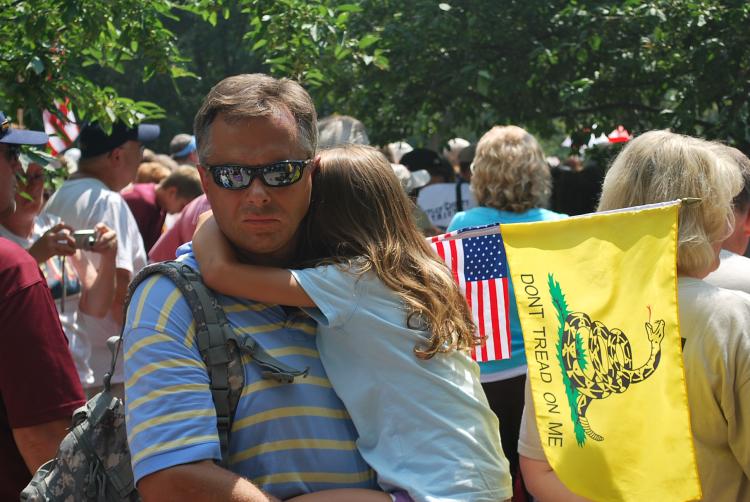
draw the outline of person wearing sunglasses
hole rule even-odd
[[[92,282],[109,282],[108,295],[97,300],[108,305],[106,314],[102,316],[91,315],[78,306],[77,315],[78,328],[71,342],[72,346],[81,348],[81,352],[89,354],[84,364],[77,358],[84,388],[90,398],[101,390],[105,373],[110,369],[111,353],[106,343],[107,339],[120,331],[123,320],[123,303],[128,284],[133,275],[146,265],[146,253],[136,220],[119,192],[134,180],[143,154],[143,144],[158,139],[160,126],[145,123],[131,128],[122,122],[116,122],[110,131],[106,131],[97,123],[84,124],[78,137],[81,153],[78,170],[50,197],[42,212],[57,216],[74,230],[91,230],[102,224],[116,233],[117,245],[114,268],[109,265],[109,255],[91,250],[81,250],[77,255],[79,277],[83,279],[89,274],[93,275]],[[112,378],[114,392],[123,394],[123,377],[120,369]],[[94,378],[87,377],[91,371]]]
[[[194,339],[192,316],[187,302],[167,277],[157,277],[143,281],[134,293],[126,317],[124,340],[128,439],[137,487],[144,500],[278,500],[334,488],[378,489],[374,474],[356,448],[357,433],[341,401],[332,389],[316,350],[314,322],[298,309],[217,295],[239,340],[250,339],[288,365],[300,370],[309,368],[307,376],[285,385],[263,377],[261,368],[248,357],[244,361],[245,382],[229,435],[229,471],[214,463],[222,456],[208,375]],[[232,76],[220,82],[209,92],[194,121],[201,181],[219,228],[244,262],[261,265],[290,266],[297,260],[302,238],[301,225],[308,212],[314,175],[318,167],[316,111],[308,93],[294,81],[257,74]],[[178,260],[198,270],[190,242],[178,248]]]
[[[14,242],[0,237],[0,370],[0,466],[0,500],[18,500],[21,490],[31,479],[31,473],[55,454],[58,445],[67,432],[72,412],[85,403],[83,393],[51,293],[35,259]],[[48,139],[45,133],[13,128],[6,115],[0,111],[0,214],[7,215],[14,211],[17,176],[21,171],[19,152],[22,145],[44,146]]]

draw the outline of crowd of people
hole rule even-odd
[[[0,459],[0,499],[15,499],[41,464],[54,456],[74,410],[101,391],[113,357],[107,339],[122,332],[124,341],[110,389],[124,400],[132,468],[138,491],[144,500],[465,501],[581,500],[560,482],[545,457],[533,417],[521,325],[510,284],[511,359],[475,364],[467,351],[479,344],[471,314],[456,282],[424,237],[475,226],[565,219],[596,203],[601,211],[692,197],[701,201],[680,209],[677,272],[685,374],[698,467],[705,500],[750,500],[750,259],[744,256],[750,239],[750,159],[727,145],[664,131],[648,131],[627,142],[606,171],[600,164],[580,178],[551,167],[536,137],[516,125],[494,126],[475,143],[454,137],[441,153],[400,142],[373,148],[363,123],[351,117],[335,115],[319,120],[308,92],[291,80],[255,74],[228,77],[212,88],[194,118],[193,133],[174,136],[168,156],[144,149],[161,134],[157,125],[116,123],[106,131],[96,123],[83,125],[78,142],[80,155],[67,180],[52,194],[45,191],[43,162],[20,148],[46,144],[46,134],[15,128],[0,112],[0,342]],[[246,355],[242,357],[243,386],[231,421],[227,458],[223,459],[213,386],[200,350],[190,304],[168,277],[155,275],[140,283],[126,305],[128,283],[147,263],[174,259],[195,269],[215,293],[240,344],[257,345],[289,367],[299,370],[291,384],[268,378],[267,369]]]

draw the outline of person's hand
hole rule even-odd
[[[205,278],[212,275],[225,265],[233,264],[238,262],[236,255],[229,242],[221,231],[213,216],[212,212],[206,212],[200,216],[193,239],[193,251],[200,267],[201,275]]]
[[[102,256],[111,257],[115,257],[117,252],[117,236],[114,230],[111,229],[103,223],[99,223],[94,226],[97,233],[95,242],[90,251],[101,254]]]
[[[28,250],[28,251],[35,259],[40,264],[46,261],[53,256],[69,256],[74,254],[76,250],[75,242],[71,234],[72,228],[62,222],[48,229]]]

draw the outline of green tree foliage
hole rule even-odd
[[[322,116],[332,112],[352,114],[364,121],[374,142],[411,138],[424,140],[472,130],[476,136],[496,123],[518,123],[540,133],[600,124],[605,129],[622,123],[633,132],[668,127],[678,132],[728,140],[747,150],[750,146],[750,4],[737,0],[619,0],[611,3],[594,0],[353,0],[140,0],[0,0],[0,104],[4,109],[46,107],[54,99],[72,97],[80,115],[108,120],[118,115],[132,119],[135,113],[158,117],[160,108],[123,97],[151,100],[167,110],[165,136],[188,129],[197,106],[209,87],[225,76],[238,72],[263,71],[300,80],[312,93]],[[174,81],[193,72],[197,77]]]
[[[325,75],[333,70],[338,78],[320,87],[316,95],[322,106],[358,116],[366,122],[376,142],[411,136],[449,135],[462,128],[480,132],[497,123],[521,123],[543,134],[563,124],[568,130],[597,123],[609,128],[622,123],[635,132],[655,128],[671,128],[678,132],[728,140],[746,149],[750,146],[750,31],[750,4],[739,1],[693,0],[623,0],[605,3],[594,0],[450,0],[440,3],[429,0],[361,0],[357,4],[365,14],[353,17],[347,25],[349,33],[373,33],[379,38],[377,46],[388,59],[389,67],[358,67],[356,72],[316,65]]]
[[[177,49],[175,37],[164,25],[164,20],[172,16],[173,3],[166,0],[133,1],[129,0],[0,0],[0,105],[9,112],[19,108],[35,111],[29,117],[39,117],[38,109],[49,108],[55,100],[72,99],[79,119],[99,119],[106,127],[118,117],[132,124],[140,117],[158,118],[163,115],[161,108],[153,103],[136,101],[120,95],[113,87],[99,84],[87,76],[86,68],[115,71],[124,78],[149,79],[157,73],[174,78],[190,75]],[[128,61],[137,61],[137,71],[125,77],[125,69]]]

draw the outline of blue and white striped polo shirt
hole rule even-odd
[[[290,384],[280,384],[261,377],[259,369],[248,356],[243,356],[245,383],[234,420],[229,448],[229,466],[232,471],[251,480],[262,489],[282,499],[319,490],[348,487],[377,488],[374,474],[355,448],[357,434],[343,405],[332,389],[318,356],[315,340],[316,324],[298,310],[286,311],[280,307],[217,295],[237,336],[251,336],[271,354],[292,367],[310,369],[309,375]],[[127,313],[124,345],[127,424],[128,438],[136,480],[162,469],[186,463],[221,457],[213,402],[209,389],[209,378],[194,338],[194,325],[188,304],[171,281],[164,276],[153,276],[144,281],[134,294]],[[179,258],[198,270],[191,247]]]

